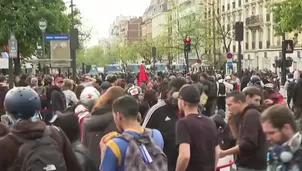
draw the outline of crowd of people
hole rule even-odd
[[[0,128],[0,171],[6,171],[98,171],[211,171],[216,170],[219,159],[231,155],[235,157],[234,164],[239,171],[263,171],[269,169],[273,171],[289,171],[302,168],[301,144],[302,140],[299,126],[302,107],[302,101],[300,97],[302,90],[302,77],[294,78],[294,74],[289,74],[285,85],[287,100],[279,93],[280,87],[277,76],[270,72],[263,72],[245,71],[241,80],[235,74],[225,75],[218,72],[183,74],[168,73],[150,77],[143,81],[133,75],[123,76],[110,74],[103,78],[93,78],[85,74],[77,84],[70,79],[57,76],[46,76],[42,79],[32,76],[21,76],[13,89],[8,90],[5,77],[0,77],[0,103],[2,104]]]

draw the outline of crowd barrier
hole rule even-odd
[[[222,169],[229,168],[228,170],[232,169],[231,168],[234,164],[234,162],[230,160],[228,164],[224,164],[216,167],[216,171],[222,171]]]

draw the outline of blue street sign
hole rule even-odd
[[[49,41],[60,40],[69,40],[69,34],[46,34],[45,36],[45,40]]]
[[[234,67],[233,66],[233,62],[227,62],[227,66],[230,68]]]

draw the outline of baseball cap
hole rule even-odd
[[[200,94],[198,90],[193,86],[191,85],[186,86],[182,87],[178,93],[178,98],[184,100],[186,102],[194,104],[195,103],[199,103],[200,101]]]
[[[62,82],[63,84],[63,78],[59,77],[58,76],[55,80],[55,84],[56,83]]]

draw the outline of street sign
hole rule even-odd
[[[293,40],[284,40],[283,43],[283,49],[285,52],[286,53],[293,53],[294,51],[294,44]]]
[[[9,40],[8,39],[9,53],[9,57],[12,58],[17,58],[18,56],[18,43],[14,35],[12,34],[11,33]]]
[[[42,19],[39,20],[39,27],[41,31],[45,31],[47,27],[47,20],[42,18]]]
[[[232,53],[228,52],[230,53],[227,53],[227,59],[232,59],[233,57]]]
[[[49,41],[64,40],[69,40],[69,34],[46,34],[45,36],[45,40]]]
[[[227,66],[230,68],[234,67],[233,66],[233,62],[227,62]]]

